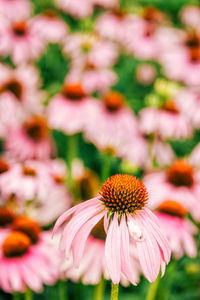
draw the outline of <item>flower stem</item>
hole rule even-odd
[[[59,299],[62,300],[66,300],[68,299],[67,290],[67,283],[65,281],[61,280],[60,279],[58,283],[59,295]]]
[[[94,296],[94,300],[103,300],[104,296],[105,282],[104,278],[102,277],[101,281],[95,286]]]
[[[155,300],[157,292],[157,291],[161,277],[160,278],[160,273],[159,275],[155,281],[149,285],[149,288],[147,293],[146,300]]]
[[[32,291],[28,286],[26,290],[26,291],[24,295],[25,295],[25,300],[32,300]]]
[[[111,300],[118,300],[119,285],[120,284],[113,284],[113,283],[112,281],[111,292]]]
[[[21,296],[19,292],[14,292],[13,295],[13,300],[20,300]]]
[[[68,172],[67,182],[69,186],[70,189],[72,189],[72,163],[75,157],[76,159],[77,155],[78,145],[78,140],[79,136],[77,134],[73,134],[75,135],[68,136],[68,140],[66,152],[66,159],[68,168],[67,172]]]

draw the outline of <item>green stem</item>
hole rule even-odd
[[[94,296],[94,300],[103,300],[104,296],[105,285],[105,281],[103,277],[102,277],[101,281],[95,286]]]
[[[73,183],[72,176],[72,163],[75,157],[76,159],[77,155],[78,145],[78,140],[79,136],[76,134],[74,135],[68,136],[68,140],[66,152],[66,158],[68,169],[68,175],[67,182],[69,186],[70,189],[72,189],[72,181]]]
[[[26,290],[26,291],[24,295],[25,295],[25,300],[32,300],[32,291],[28,286]]]
[[[119,284],[113,284],[113,283],[112,281],[111,292],[111,300],[118,300],[119,286]]]
[[[21,296],[19,292],[14,292],[13,295],[13,300],[20,300]]]
[[[157,291],[159,284],[161,278],[160,275],[159,275],[156,280],[157,281],[155,281],[152,283],[150,285],[147,293],[146,300],[155,300],[157,292]]]
[[[102,154],[102,162],[101,166],[102,164],[101,171],[101,181],[104,182],[110,175],[111,163],[112,159],[110,155],[106,154]]]
[[[67,290],[67,283],[65,281],[61,280],[60,279],[58,283],[59,293],[59,299],[62,300],[66,300],[68,299]]]

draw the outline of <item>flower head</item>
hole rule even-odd
[[[54,228],[54,233],[68,217],[73,214],[72,218],[67,224],[63,232],[60,245],[63,250],[65,249],[66,256],[69,257],[72,250],[75,266],[79,266],[82,256],[83,256],[86,242],[91,232],[93,235],[99,233],[95,225],[103,223],[106,236],[105,245],[105,261],[109,276],[114,284],[118,284],[123,273],[129,281],[136,285],[135,275],[132,266],[130,253],[130,249],[133,245],[136,246],[139,260],[144,274],[149,281],[154,281],[158,275],[161,267],[164,274],[165,265],[169,262],[170,256],[170,250],[168,242],[161,232],[157,219],[146,206],[148,197],[146,189],[142,182],[138,179],[130,175],[125,175],[119,174],[111,177],[102,185],[99,196],[75,206],[66,212],[58,219]]]

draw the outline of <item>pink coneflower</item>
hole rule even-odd
[[[160,166],[166,165],[170,165],[175,159],[175,154],[172,149],[170,145],[166,142],[162,141],[160,138],[156,137],[152,143],[150,143],[149,148],[149,156],[150,162],[148,162],[149,166],[153,167],[152,166],[152,161],[156,161]]]
[[[21,108],[21,110],[25,109],[25,110],[33,112],[37,112],[42,110],[42,104],[43,93],[39,89],[41,84],[39,75],[38,71],[34,66],[30,65],[20,65],[18,68],[12,69],[6,65],[2,64],[0,66],[0,95],[4,95],[5,93],[15,98],[15,106],[12,108],[18,110]],[[6,101],[4,101],[4,102],[6,106]],[[9,118],[12,120],[12,117]],[[2,99],[3,101],[3,96]]]
[[[2,158],[0,161],[0,189],[3,197],[2,204],[6,205],[9,201],[14,202],[15,208],[19,213],[25,213],[42,225],[49,225],[63,212],[71,206],[71,197],[64,183],[66,175],[63,169],[54,166],[58,165],[58,161],[47,161],[43,162],[39,161],[26,161],[20,164],[20,163],[11,164]]]
[[[182,88],[176,96],[176,101],[180,111],[188,118],[190,122],[195,128],[199,129],[200,127],[200,93],[199,89],[194,89],[184,88],[183,90]]]
[[[200,167],[200,143],[198,143],[195,147],[191,153],[189,158],[189,162],[195,167]]]
[[[151,107],[145,108],[141,110],[140,115],[140,127],[143,133],[148,135],[151,134],[155,134],[159,135],[162,139],[171,138],[188,138],[192,133],[192,129],[190,124],[183,114],[181,114],[175,101],[176,100],[167,100],[160,109]]]
[[[137,79],[141,84],[148,85],[152,84],[156,76],[156,70],[153,65],[145,63],[146,64],[140,64],[137,69],[136,71],[136,75]]]
[[[109,276],[114,284],[119,283],[122,272],[132,284],[136,285],[134,273],[132,269],[130,254],[130,248],[132,243],[136,245],[139,259],[143,272],[149,281],[154,281],[158,275],[161,267],[163,271],[170,258],[170,249],[167,241],[160,231],[157,219],[146,206],[148,198],[148,195],[145,187],[141,181],[130,175],[114,175],[103,184],[99,196],[78,205],[65,212],[57,221],[54,229],[54,233],[68,217],[75,213],[64,229],[61,240],[61,249],[65,249],[66,256],[68,256],[72,250],[75,266],[79,265],[84,252],[85,244],[90,233],[97,223],[103,219],[104,223],[104,229],[107,234],[105,244],[105,261]]]
[[[19,64],[30,61],[39,57],[45,47],[45,43],[37,33],[35,32],[30,20],[29,21],[21,20],[22,21],[15,22],[9,25],[3,32],[1,36],[1,51],[11,55],[13,62],[18,65]]]
[[[44,39],[48,42],[53,43],[61,42],[67,34],[69,30],[67,24],[52,10],[47,10],[43,12],[43,14],[36,16],[33,20],[33,27],[35,31],[36,32]]]
[[[193,217],[197,220],[200,220],[200,216],[199,197],[200,193],[199,174],[187,161],[183,160],[178,160],[173,163],[166,171],[159,171],[149,174],[144,177],[144,182],[148,189],[150,196],[153,200],[151,203],[151,208],[155,208],[159,206],[163,202],[167,199],[180,203],[186,210],[190,212]]]
[[[106,8],[113,8],[118,7],[119,1],[120,0],[92,0],[94,6]]]
[[[68,82],[64,84],[61,93],[53,98],[50,103],[48,107],[48,118],[50,126],[55,129],[65,132],[70,135],[84,130],[85,124],[88,119],[88,112],[90,108],[92,101],[91,97],[87,96],[85,91],[82,86],[80,82]]]
[[[165,200],[157,209],[155,213],[159,220],[163,231],[168,239],[173,253],[175,256],[179,258],[183,256],[184,252],[189,256],[194,258],[197,254],[197,247],[194,240],[193,235],[197,233],[197,229],[191,221],[187,219],[187,212],[185,208],[181,204],[174,201],[169,200]]]
[[[172,49],[168,48],[161,54],[160,59],[163,66],[165,74],[170,78],[176,80],[182,81],[188,85],[197,86],[200,82],[199,76],[200,74],[200,34],[196,31],[192,31],[184,34],[180,42],[176,45],[172,45]],[[173,52],[172,50],[173,47]]]
[[[17,21],[23,19],[24,19],[30,16],[32,10],[31,3],[29,0],[11,0],[13,1],[7,0],[0,0],[0,15],[4,16],[9,19],[13,21]]]
[[[90,117],[87,122],[85,132],[85,138],[89,141],[95,144],[100,150],[113,149],[117,154],[120,149],[120,144],[124,145],[126,143],[132,138],[137,137],[138,131],[138,127],[136,118],[134,114],[124,102],[125,102],[124,96],[120,93],[115,91],[111,91],[104,96],[104,101],[97,101],[93,102],[93,106],[91,108],[91,113]],[[126,132],[126,135],[123,133]]]
[[[126,35],[127,43],[126,48],[136,56],[142,59],[152,59],[156,58],[160,51],[160,46],[159,41],[157,38],[157,33],[158,25],[165,19],[163,14],[157,9],[153,7],[146,7],[143,12],[143,18],[135,18],[135,19],[130,27],[129,26]]]
[[[8,230],[1,234],[0,245],[1,248],[0,253],[0,262],[1,266],[0,275],[0,285],[3,290],[10,293],[17,291],[20,292],[25,292],[27,286],[37,292],[42,290],[43,284],[53,285],[58,278],[58,264],[59,262],[58,253],[56,249],[49,245],[48,241],[49,237],[49,233],[40,231],[38,225],[34,222],[27,218],[21,218],[13,222],[13,231]]]
[[[56,2],[57,6],[67,13],[78,19],[80,18],[81,19],[87,17],[91,15],[93,11],[93,1],[91,0],[86,0],[83,6],[82,0],[70,1],[72,0],[56,0]]]
[[[6,144],[5,147],[9,155],[13,156],[21,160],[30,159],[49,159],[52,152],[52,142],[50,138],[50,132],[48,126],[47,121],[44,116],[37,115],[33,115],[24,122],[21,127],[10,129],[9,135],[6,140]]]

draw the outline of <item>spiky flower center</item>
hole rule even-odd
[[[5,207],[1,207],[0,210],[0,226],[3,227],[4,227],[12,223],[14,220],[16,216],[15,215],[12,211]]]
[[[125,101],[124,96],[120,93],[116,91],[111,91],[105,96],[104,101],[106,107],[109,112],[115,112],[119,110],[124,104]]]
[[[34,221],[27,217],[19,217],[15,219],[12,225],[12,229],[15,231],[18,231],[23,233],[27,235],[29,238],[32,244],[34,244],[39,240],[40,228],[38,224]]]
[[[0,91],[1,92],[9,91],[10,92],[14,95],[15,95],[18,100],[21,100],[22,95],[23,91],[23,87],[22,84],[16,79],[14,78],[6,82],[1,86]]]
[[[45,118],[41,116],[32,116],[31,118],[24,123],[24,127],[25,131],[29,138],[31,138],[34,142],[38,142],[47,137],[48,135],[48,127],[47,122]]]
[[[84,90],[82,84],[77,82],[78,83],[67,83],[63,86],[62,90],[62,94],[68,99],[72,100],[73,101],[78,101],[85,97],[86,95]]]
[[[113,212],[117,212],[121,214],[132,213],[143,208],[147,202],[148,198],[148,194],[145,186],[140,180],[133,176],[129,175],[119,174],[112,176],[106,180],[102,186],[100,191],[101,199],[104,204],[109,211]]]
[[[23,37],[27,32],[27,25],[26,21],[20,21],[18,22],[13,24],[13,31],[15,35],[19,37]]]
[[[104,241],[106,238],[106,234],[104,228],[103,219],[102,219],[95,225],[96,226],[92,229],[91,234],[94,238],[99,239]]]
[[[158,211],[174,216],[179,216],[177,217],[184,218],[187,214],[187,210],[179,203],[175,201],[171,200],[167,200],[163,202],[162,202],[160,206],[158,207]]]
[[[194,181],[194,171],[191,165],[190,165],[186,162],[183,160],[179,160],[175,162],[174,162],[168,170],[167,173],[167,178],[168,182],[169,182],[175,186],[183,186],[190,187],[193,185]]]
[[[8,163],[7,163],[5,159],[1,158],[0,159],[0,174],[7,172],[10,168]]]
[[[4,256],[9,257],[7,258],[18,257],[23,256],[28,250],[30,246],[30,238],[23,233],[19,232],[12,232],[4,241],[2,245],[2,249]]]

